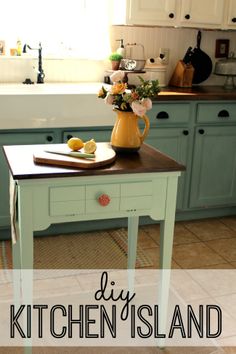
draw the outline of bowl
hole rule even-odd
[[[147,60],[137,59],[122,59],[121,62],[120,67],[122,70],[133,71],[142,71],[144,68],[146,61]]]

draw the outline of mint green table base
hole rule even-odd
[[[52,223],[124,217],[128,217],[128,269],[135,269],[138,234],[139,216],[147,215],[160,222],[160,269],[171,269],[171,263],[176,204],[177,183],[180,172],[165,172],[163,173],[149,173],[113,175],[108,176],[70,177],[64,178],[17,180],[18,190],[18,227],[19,233],[17,241],[13,246],[13,269],[23,269],[28,270],[15,278],[15,299],[18,304],[20,297],[23,304],[31,304],[33,291],[33,231],[45,229]],[[161,292],[161,326],[164,331],[168,300],[169,277],[165,277]],[[96,191],[94,196],[105,193],[107,188],[110,192],[112,203],[107,207],[100,207],[96,201],[90,200],[92,191]],[[84,199],[78,203],[82,209],[81,213],[73,213],[74,201],[66,200],[70,194],[72,198],[78,192]],[[30,342],[26,342],[25,354],[31,354]],[[65,205],[65,213],[61,212],[61,205]],[[67,208],[71,209],[68,213]]]

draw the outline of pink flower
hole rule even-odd
[[[110,78],[112,82],[118,82],[123,80],[124,76],[124,72],[120,70],[116,71],[110,76]]]
[[[108,93],[104,100],[106,104],[108,104],[112,105],[114,101],[114,96]]]
[[[138,101],[133,101],[131,105],[131,107],[134,113],[139,116],[141,117],[144,116],[147,110],[145,106],[143,105]]]
[[[143,98],[145,99],[142,99],[141,103],[145,108],[146,106],[146,110],[150,110],[152,107],[152,101],[148,98]]]

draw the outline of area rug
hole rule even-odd
[[[127,268],[127,229],[112,230],[93,232],[40,237],[35,237],[34,242],[34,268],[39,269],[123,269]],[[12,269],[11,241],[0,241],[0,269]],[[138,245],[137,252],[136,268],[152,267],[153,263],[149,257],[145,255],[144,251]]]

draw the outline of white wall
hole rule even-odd
[[[113,52],[117,48],[118,44],[115,39],[123,38],[125,43],[140,43],[144,45],[146,58],[159,56],[159,47],[170,48],[170,60],[167,72],[167,82],[172,73],[178,60],[182,59],[188,47],[190,46],[194,47],[196,43],[197,29],[162,28],[146,27],[111,26],[111,47]],[[111,67],[108,60],[100,61],[90,61],[74,59],[49,59],[43,58],[43,67],[46,75],[45,82],[83,82],[102,81],[104,76],[104,70]],[[37,59],[21,58],[6,58],[0,57],[0,82],[22,82],[27,76],[36,81],[36,72],[33,67],[37,67]],[[211,56],[214,64],[216,59],[214,57],[216,39],[230,39],[230,49],[236,53],[236,31],[224,31],[202,30],[202,38],[201,49]],[[217,84],[222,85],[225,79],[213,74],[202,84],[212,85]]]

